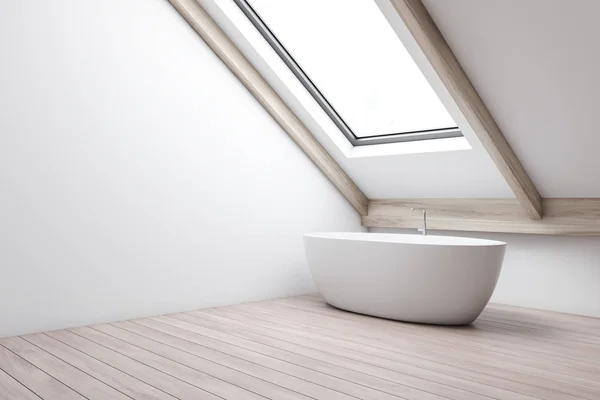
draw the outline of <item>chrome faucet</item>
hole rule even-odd
[[[423,236],[427,235],[427,210],[425,209],[419,209],[411,208],[412,211],[422,211],[423,213],[423,228],[418,230],[420,233],[421,231]]]

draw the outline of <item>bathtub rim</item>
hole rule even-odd
[[[345,241],[354,241],[372,243],[384,243],[414,245],[445,246],[474,247],[501,246],[507,246],[506,242],[495,240],[455,236],[408,234],[386,233],[356,232],[315,232],[302,235],[304,238],[323,239]]]

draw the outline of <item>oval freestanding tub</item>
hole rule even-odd
[[[390,319],[421,323],[449,325],[459,325],[471,323],[477,318],[487,304],[495,288],[502,265],[506,243],[498,241],[457,237],[370,233],[316,233],[303,235],[307,261],[316,286],[327,303],[340,309]]]

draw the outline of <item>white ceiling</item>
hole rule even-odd
[[[532,179],[543,197],[600,197],[600,136],[599,132],[600,102],[598,98],[600,91],[600,25],[597,20],[600,13],[600,0],[514,0],[492,1],[470,0],[423,0],[430,13]]]

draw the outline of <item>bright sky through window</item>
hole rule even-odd
[[[247,0],[254,10],[357,138],[421,131],[457,128],[455,123],[373,0]]]

